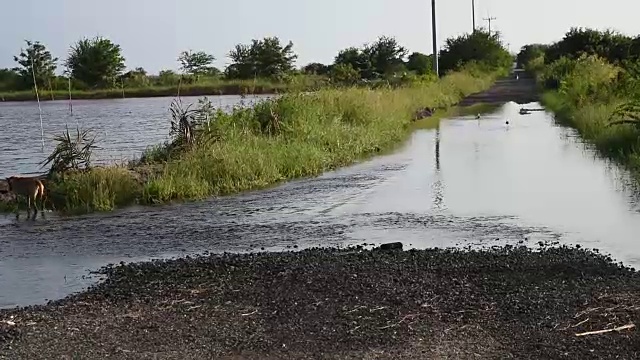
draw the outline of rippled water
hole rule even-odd
[[[417,130],[402,149],[393,154],[377,158],[315,178],[290,182],[272,189],[194,203],[148,208],[134,208],[111,213],[69,218],[50,216],[45,220],[15,222],[13,216],[0,221],[0,307],[30,304],[64,296],[94,281],[83,278],[88,272],[110,262],[129,261],[201,252],[246,251],[258,249],[279,250],[296,245],[301,249],[309,246],[400,241],[415,248],[526,243],[534,245],[541,239],[595,247],[632,266],[640,267],[640,218],[637,193],[625,173],[600,158],[580,141],[574,130],[556,126],[549,114],[540,111],[520,117],[518,105],[511,103],[480,120],[458,118],[442,121],[438,130]]]
[[[102,100],[73,100],[73,114],[70,113],[68,101],[51,101],[41,102],[45,146],[43,151],[38,104],[34,102],[0,102],[0,178],[18,174],[40,174],[46,172],[39,165],[52,151],[55,145],[52,137],[63,134],[67,124],[73,135],[78,125],[82,129],[91,128],[97,137],[96,145],[101,147],[94,152],[96,164],[126,161],[138,157],[148,146],[159,144],[168,139],[170,124],[169,107],[174,97],[160,97],[156,98]],[[214,106],[227,110],[242,102],[249,105],[260,99],[270,97],[266,95],[248,97],[243,99],[239,96],[208,96]],[[181,97],[185,105],[196,102],[202,97]]]

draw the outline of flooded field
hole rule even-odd
[[[10,216],[0,220],[0,307],[33,304],[61,297],[81,289],[95,279],[85,278],[89,271],[111,262],[130,261],[205,252],[295,249],[321,245],[376,243],[398,241],[415,248],[529,243],[533,245],[542,240],[596,247],[629,265],[640,267],[640,217],[636,190],[623,172],[595,155],[593,150],[581,143],[574,130],[555,125],[552,115],[544,112],[518,115],[519,105],[508,103],[497,111],[482,118],[455,118],[442,121],[438,129],[416,131],[405,145],[397,152],[314,178],[290,182],[271,189],[200,202],[149,208],[134,208],[111,213],[62,218],[51,215],[45,220],[18,223]]]
[[[73,135],[78,125],[82,129],[92,129],[96,137],[96,145],[101,147],[94,152],[96,164],[125,161],[138,157],[148,146],[159,144],[168,139],[170,127],[170,118],[169,107],[174,97],[159,97],[157,98],[144,98],[109,100],[76,100],[72,102],[73,110],[71,115],[68,101],[46,101],[41,103],[45,144],[43,151],[38,104],[34,102],[0,102],[0,178],[18,174],[40,174],[46,172],[39,165],[52,151],[56,144],[52,140],[54,136],[62,135],[67,124]],[[239,96],[208,96],[214,106],[227,110],[242,103],[249,105],[260,99],[268,98],[268,95],[250,96],[243,99]],[[195,103],[202,97],[181,97],[184,104]]]

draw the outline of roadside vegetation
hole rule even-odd
[[[185,50],[176,57],[178,70],[165,69],[156,74],[149,74],[143,67],[127,68],[121,47],[105,37],[84,38],[71,45],[66,59],[62,60],[56,57],[41,42],[27,40],[24,47],[14,58],[17,67],[0,69],[0,101],[36,101],[36,88],[42,100],[125,98],[134,97],[266,94],[317,90],[321,88],[344,85],[369,87],[418,80],[433,80],[431,55],[414,52],[410,54],[391,37],[381,36],[375,41],[360,48],[352,47],[340,51],[333,64],[311,63],[297,69],[294,64],[297,58],[292,41],[284,44],[278,37],[267,37],[261,40],[255,39],[247,44],[238,44],[227,53],[229,65],[222,70],[214,66],[216,57],[204,51]],[[450,51],[441,53],[441,68],[445,71],[451,70],[476,56],[472,51],[462,52],[458,47],[469,39],[461,37],[451,39]],[[485,33],[478,32],[479,37],[473,40],[484,50],[493,46],[502,46]],[[499,66],[512,58],[506,54],[493,51],[500,59],[491,59]]]
[[[556,113],[558,120],[574,127],[604,155],[626,166],[640,179],[640,36],[632,37],[612,31],[601,31],[593,29],[573,28],[567,32],[562,40],[552,44],[534,44],[523,47],[517,57],[518,65],[535,76],[538,84],[543,92],[543,102],[545,106]]]
[[[431,72],[431,60],[409,52],[392,38],[382,37],[372,44],[341,51],[328,68],[328,76],[336,86],[311,93],[298,91],[260,102],[251,108],[237,106],[230,113],[214,108],[206,98],[193,105],[186,105],[177,98],[171,105],[171,141],[148,149],[137,161],[110,167],[91,167],[91,152],[96,143],[89,130],[69,130],[57,139],[57,147],[43,165],[50,168],[47,183],[50,200],[57,210],[69,213],[106,211],[133,204],[160,204],[173,201],[192,200],[264,187],[288,179],[314,175],[387,150],[404,140],[411,129],[417,112],[429,108],[430,118],[442,116],[464,96],[489,88],[496,76],[504,75],[509,71],[511,55],[503,47],[498,35],[478,31],[474,34],[449,40],[442,51],[443,55],[451,57],[460,52],[459,61],[452,61],[440,79]],[[255,67],[248,70],[239,65],[225,71],[241,78],[257,71]],[[241,59],[255,44],[237,47],[234,55]],[[472,52],[478,43],[491,45],[488,52]],[[288,62],[294,56],[283,50],[278,60]],[[262,65],[267,69],[274,69],[269,63]],[[314,75],[327,70],[315,69]],[[503,63],[495,62],[495,58],[503,58]]]

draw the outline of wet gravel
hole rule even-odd
[[[490,249],[368,250],[361,248],[335,249],[310,249],[294,252],[212,255],[112,266],[102,269],[107,280],[85,292],[44,305],[0,311],[0,359],[52,359],[69,358],[92,359],[364,359],[510,359],[640,359],[640,338],[638,329],[577,337],[577,333],[640,323],[640,277],[636,271],[613,262],[609,257],[584,249],[541,245],[535,250],[525,247],[495,247]]]

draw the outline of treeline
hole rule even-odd
[[[99,37],[81,40],[71,46],[67,58],[62,61],[52,55],[45,45],[37,41],[26,41],[26,46],[14,59],[17,66],[11,69],[0,69],[0,92],[23,91],[34,90],[34,80],[39,89],[54,91],[74,90],[95,91],[107,89],[165,87],[194,84],[219,83],[225,81],[259,80],[277,83],[291,83],[302,77],[316,77],[335,85],[353,85],[357,83],[400,81],[400,82],[434,78],[432,67],[432,56],[416,52],[411,53],[393,37],[381,36],[372,43],[345,49],[336,54],[333,64],[312,63],[300,68],[295,67],[297,55],[294,51],[292,42],[284,43],[277,37],[268,37],[245,44],[238,44],[227,54],[230,63],[224,70],[213,66],[216,57],[203,51],[183,51],[177,58],[181,71],[164,70],[152,75],[140,67],[127,71],[121,47],[107,38]],[[439,56],[441,74],[457,70],[473,61],[484,70],[509,69],[513,58],[504,47],[497,33],[491,34],[481,29],[473,33],[448,39]],[[64,69],[63,75],[55,75],[60,66]]]
[[[538,82],[545,92],[543,99],[545,105],[556,112],[557,118],[577,128],[583,137],[593,142],[601,152],[627,165],[640,175],[640,83],[640,36],[631,36],[608,30],[603,31],[586,28],[571,28],[560,41],[550,44],[532,44],[523,47],[517,57],[518,64],[537,77]]]

